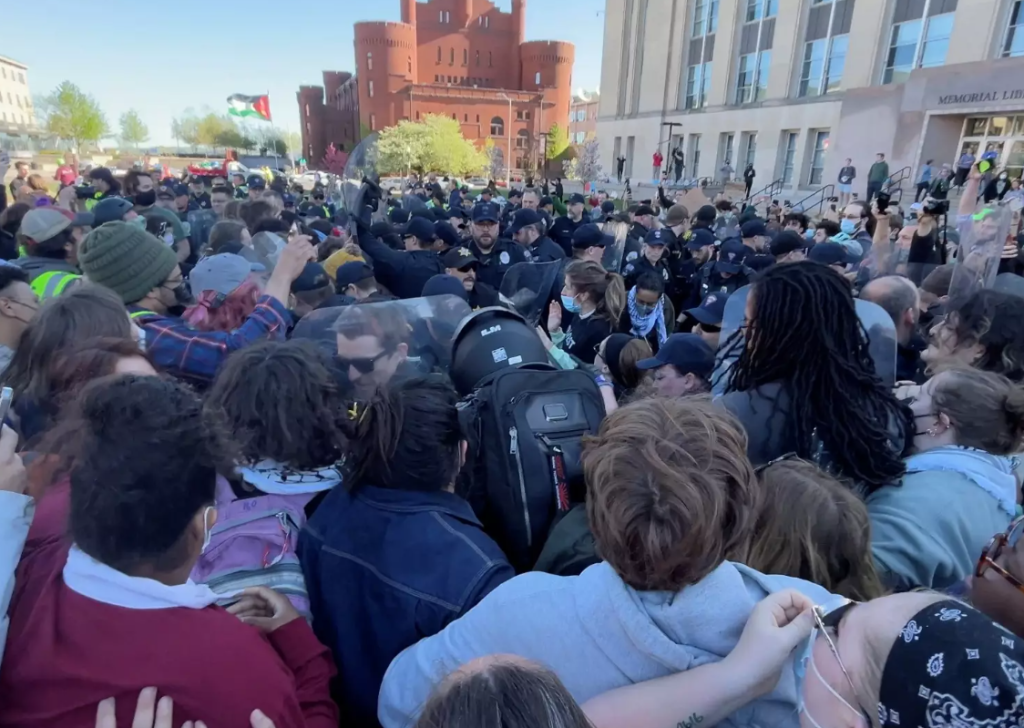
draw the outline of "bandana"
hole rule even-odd
[[[659,344],[663,343],[668,338],[664,318],[664,303],[660,297],[658,303],[650,313],[642,314],[638,311],[636,300],[636,286],[629,290],[627,298],[627,304],[632,327],[631,332],[636,338],[646,338],[652,329],[657,325],[657,335]]]
[[[882,678],[878,715],[881,726],[996,728],[1024,725],[1024,642],[977,611],[957,601],[949,600],[933,604],[919,612],[904,626],[886,662]]]

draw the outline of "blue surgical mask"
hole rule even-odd
[[[813,240],[815,234],[815,230],[813,229],[807,229],[804,234],[806,239],[809,240]]]
[[[578,313],[581,309],[580,304],[576,302],[575,298],[561,293],[561,302],[563,307],[568,311],[572,313]]]
[[[852,235],[856,231],[857,225],[855,221],[848,219],[844,218],[840,223],[840,227],[842,232],[848,235]]]

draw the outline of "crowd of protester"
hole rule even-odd
[[[139,168],[120,179],[100,167],[78,181],[69,165],[56,196],[23,169],[0,199],[0,408],[5,408],[0,454],[0,726],[38,726],[381,726],[388,728],[799,726],[1012,726],[1024,723],[1024,555],[1020,457],[1024,450],[1024,252],[1016,188],[967,165],[955,211],[923,173],[915,203],[900,210],[879,170],[869,172],[869,200],[843,199],[817,216],[757,199],[718,199],[691,212],[678,194],[637,201],[564,194],[560,184],[473,193],[454,180],[414,175],[392,195],[365,179],[344,203],[326,183],[307,191],[280,176],[170,178]],[[519,450],[483,453],[455,369],[465,364],[453,347],[468,324],[495,311],[518,324],[546,359],[528,366],[549,381],[570,370],[600,394],[600,424],[575,435],[581,489],[548,494],[553,523],[526,566],[467,479],[482,455],[523,470]],[[547,423],[574,416],[545,404]]]

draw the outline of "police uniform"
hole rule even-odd
[[[554,262],[566,258],[565,252],[546,235],[542,235],[530,245],[526,257],[528,261],[538,263]],[[507,232],[508,237],[512,237],[522,229],[532,225],[541,230],[546,230],[546,221],[540,212],[529,209],[524,209],[517,212]]]
[[[211,199],[209,194],[205,192],[198,195],[192,194],[190,197],[189,209],[211,209]]]
[[[481,308],[496,306],[500,305],[500,300],[498,291],[491,286],[478,280],[475,284],[472,290],[468,292],[470,307],[475,310]]]
[[[497,238],[492,248],[488,251],[483,251],[474,240],[467,241],[467,246],[480,263],[477,275],[477,280],[499,290],[505,274],[509,268],[518,263],[528,262],[526,252],[522,247],[509,240]],[[481,202],[474,206],[472,216],[473,222],[496,222],[500,216],[500,207],[495,203]]]
[[[585,215],[578,221],[574,221],[568,217],[560,217],[555,220],[550,229],[548,236],[562,248],[566,255],[571,257],[572,253],[572,244],[573,236],[576,230],[583,225],[589,222]],[[574,195],[570,200],[569,204],[585,204],[582,195]]]
[[[632,288],[636,283],[637,279],[645,272],[652,272],[662,278],[665,284],[665,291],[669,298],[673,298],[674,288],[674,282],[669,262],[669,256],[667,252],[653,265],[646,256],[640,255],[625,265],[623,269],[623,274],[627,290]],[[648,233],[645,242],[650,246],[667,246],[669,240],[665,230],[656,230]]]
[[[708,294],[715,292],[729,294],[748,283],[751,272],[745,264],[746,259],[754,254],[753,250],[736,239],[723,242],[717,260],[702,267],[699,300],[704,300]]]

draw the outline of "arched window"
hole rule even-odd
[[[373,69],[373,65],[372,52],[367,52],[367,66],[368,70],[372,70]]]
[[[478,68],[480,65],[480,53],[478,49],[476,52],[475,50],[475,64]]]
[[[488,53],[488,65],[489,67],[493,67],[493,54],[490,50]]]
[[[498,116],[492,118],[490,127],[490,136],[504,136],[504,123],[502,118]]]
[[[439,45],[437,48],[437,62],[439,65],[442,61],[442,49]]]
[[[407,69],[409,73],[412,73],[412,59],[410,55],[407,59]]]
[[[530,136],[529,131],[525,130],[521,130],[517,133],[516,142],[516,149],[524,149],[528,148]]]
[[[539,86],[541,82],[541,72],[537,71],[535,75],[535,84]]]
[[[455,61],[455,49],[451,47],[450,52],[450,65],[454,65]]]
[[[464,49],[463,54],[463,64],[464,66],[468,65],[468,49]]]

